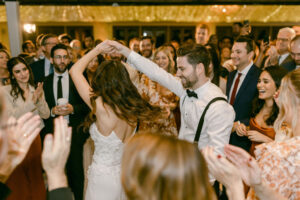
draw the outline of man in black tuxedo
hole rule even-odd
[[[257,89],[256,85],[260,74],[260,70],[253,64],[253,59],[254,53],[253,48],[254,44],[252,39],[246,37],[240,36],[234,43],[231,56],[233,64],[238,69],[230,73],[229,73],[227,82],[226,93],[230,103],[233,107],[236,113],[235,120],[233,127],[232,132],[229,143],[242,148],[248,151],[251,146],[251,142],[248,137],[236,130],[237,126],[241,123],[248,127],[252,106],[252,101],[257,94]]]
[[[72,135],[70,155],[69,156],[66,167],[69,185],[73,192],[76,200],[81,200],[83,197],[84,177],[83,164],[83,146],[88,136],[88,134],[77,128],[82,123],[84,118],[89,110],[88,108],[79,95],[68,72],[69,57],[67,47],[62,44],[58,44],[51,49],[51,62],[54,67],[54,73],[46,77],[43,87],[44,87],[45,95],[46,100],[51,111],[51,117],[45,121],[46,128],[46,132],[53,132],[53,119],[57,116],[64,116],[68,123],[72,128]]]
[[[43,82],[46,76],[47,76],[53,73],[54,69],[53,70],[53,65],[51,64],[50,59],[51,50],[55,45],[59,43],[57,36],[53,34],[45,34],[41,40],[41,47],[45,56],[43,59],[37,61],[32,63],[31,66],[34,77],[35,82]]]

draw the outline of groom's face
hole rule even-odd
[[[178,77],[181,79],[181,82],[184,88],[192,88],[198,81],[198,77],[197,77],[195,68],[189,63],[186,56],[181,56],[183,57],[178,57],[177,60],[178,69],[176,75]]]

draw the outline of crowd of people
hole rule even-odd
[[[8,49],[0,43],[0,55],[0,199],[35,199],[116,200],[127,199],[131,200],[220,199],[260,199],[264,200],[283,199],[296,200],[300,198],[300,33],[289,27],[280,29],[274,42],[270,37],[257,38],[251,31],[251,24],[245,23],[233,23],[233,35],[218,39],[216,35],[211,35],[207,24],[197,25],[194,40],[188,40],[183,44],[173,41],[156,48],[152,37],[133,38],[127,42],[115,40],[94,40],[93,35],[86,35],[82,42],[65,33],[58,36],[53,34],[40,34],[35,42],[25,41],[22,46],[22,54],[11,58]]]

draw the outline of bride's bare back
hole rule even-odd
[[[113,131],[117,136],[123,143],[127,141],[127,139],[131,137],[134,131],[135,127],[132,126],[128,124],[128,122],[124,120],[119,118],[114,112],[112,108],[110,108],[110,106],[103,104],[102,101],[101,97],[96,98],[96,114],[95,112],[96,118],[96,125],[98,129],[99,132],[104,136],[109,136]]]

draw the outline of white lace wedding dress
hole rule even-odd
[[[93,140],[95,145],[95,149],[93,157],[93,161],[88,170],[88,182],[85,200],[121,200],[126,199],[122,189],[120,176],[121,166],[121,161],[123,150],[124,143],[120,140],[113,131],[109,136],[103,136],[98,130],[95,123],[93,123],[90,128],[90,135]]]

